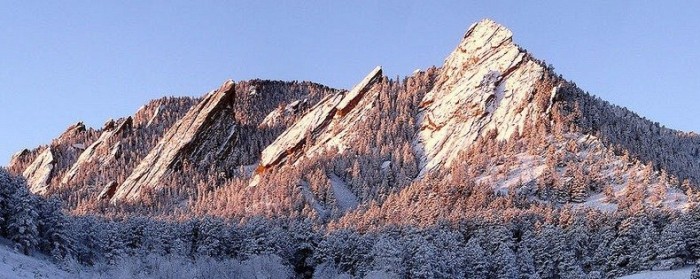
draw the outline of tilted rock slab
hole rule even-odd
[[[472,25],[459,45],[445,61],[434,87],[424,97],[418,117],[421,128],[417,136],[414,146],[418,154],[422,154],[419,177],[439,168],[447,169],[462,150],[468,148],[480,135],[484,135],[493,130],[497,131],[496,141],[509,138],[515,132],[521,133],[526,121],[534,121],[544,113],[531,102],[537,84],[546,73],[546,69],[529,57],[527,53],[512,42],[512,34],[510,30],[490,20],[483,20]]]
[[[54,166],[55,162],[54,156],[51,147],[47,147],[44,151],[40,153],[34,161],[27,167],[22,175],[26,178],[29,189],[32,193],[39,194],[44,194],[47,190]]]
[[[180,166],[185,161],[194,163],[199,166],[205,167],[213,163],[220,158],[225,156],[235,143],[235,121],[233,111],[233,103],[235,99],[234,81],[228,80],[220,88],[208,94],[196,105],[189,110],[186,115],[171,127],[165,135],[116,190],[112,198],[112,202],[123,200],[136,200],[144,188],[148,187],[157,189],[163,177]]]
[[[377,66],[358,84],[350,92],[336,94],[323,99],[298,121],[284,132],[271,144],[263,150],[258,173],[281,162],[289,155],[301,148],[309,136],[318,136],[311,150],[319,147],[332,145],[339,146],[344,142],[341,137],[353,128],[350,119],[355,119],[357,112],[354,108],[364,101],[376,99],[377,92],[371,92],[370,97],[365,98],[371,88],[382,76],[381,66]],[[336,124],[344,127],[340,132],[333,134],[323,132],[328,130]]]
[[[122,136],[122,134],[132,127],[133,121],[132,117],[128,117],[115,128],[114,122],[112,121],[106,123],[102,133],[99,138],[84,150],[80,155],[77,160],[65,174],[61,180],[61,184],[71,184],[78,173],[85,172],[84,168],[88,167],[96,163],[103,165],[107,163],[113,159],[113,156],[108,156],[113,147],[108,145],[108,142],[114,137]]]

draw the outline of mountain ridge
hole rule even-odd
[[[119,132],[105,128],[98,131],[83,128],[74,133],[80,140],[62,135],[49,146],[17,155],[8,168],[15,173],[26,173],[32,191],[45,194],[60,193],[74,211],[87,212],[98,209],[123,210],[128,207],[159,207],[157,213],[180,209],[234,216],[299,216],[344,222],[373,210],[385,211],[408,192],[431,191],[426,185],[447,184],[457,189],[473,183],[503,194],[521,193],[532,202],[570,203],[588,206],[628,206],[616,199],[641,190],[639,201],[677,209],[694,201],[700,176],[700,137],[667,128],[587,94],[513,42],[512,31],[488,18],[472,25],[441,67],[419,71],[399,81],[383,77],[380,66],[371,71],[353,90],[343,91],[308,82],[229,81],[200,100],[176,100],[171,109],[162,104],[151,106],[149,116],[129,125],[145,130],[165,112],[175,110],[143,145],[146,132],[125,134],[110,149],[139,153],[128,157],[128,166],[107,176],[97,171],[102,167],[88,162],[83,178],[72,182],[79,166],[101,140]],[[105,162],[112,152],[102,151],[98,161]],[[131,141],[135,150],[120,148]],[[120,127],[132,118],[121,120]]]

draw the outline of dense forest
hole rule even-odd
[[[248,264],[254,262],[277,278],[333,278],[345,274],[355,277],[376,276],[393,276],[413,278],[608,278],[644,269],[677,267],[700,258],[700,209],[694,206],[685,213],[645,206],[634,209],[604,212],[588,208],[576,209],[572,207],[531,206],[526,209],[509,208],[499,209],[486,207],[457,223],[444,222],[427,226],[392,225],[370,230],[325,227],[306,220],[287,218],[224,219],[213,217],[167,220],[146,217],[108,218],[94,216],[69,216],[62,214],[57,199],[46,200],[29,193],[23,180],[0,170],[0,211],[0,235],[13,241],[17,250],[27,254],[46,253],[62,264],[74,261],[92,267],[107,275],[118,269],[127,269],[134,276],[163,276],[178,263],[182,266],[216,266],[208,271],[240,277]],[[514,201],[493,191],[483,190],[465,202],[473,208],[485,207],[483,197],[493,204],[507,204]],[[209,273],[192,276],[213,276]]]

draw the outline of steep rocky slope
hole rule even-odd
[[[217,160],[219,156],[226,155],[225,151],[230,149],[230,145],[235,144],[234,138],[235,134],[235,124],[233,116],[232,105],[235,99],[234,82],[229,80],[218,89],[208,94],[168,131],[160,141],[116,190],[114,198],[118,200],[126,198],[137,199],[141,187],[155,187],[170,168],[176,168],[175,164],[180,164],[191,158],[194,162],[198,159],[204,164],[211,164],[211,160]],[[208,156],[211,149],[218,150],[213,156]]]
[[[545,110],[532,101],[536,94],[550,93],[537,90],[537,85],[543,81],[546,70],[512,42],[512,32],[494,22],[486,20],[472,26],[459,45],[446,60],[435,86],[424,98],[421,103],[422,111],[418,117],[421,129],[418,135],[416,149],[425,156],[420,166],[422,174],[438,168],[449,167],[457,155],[459,150],[465,150],[480,136],[496,130],[495,140],[506,140],[514,134],[522,134],[525,122],[542,121]]]

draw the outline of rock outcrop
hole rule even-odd
[[[102,167],[114,159],[116,155],[110,152],[114,147],[109,145],[109,142],[113,142],[115,137],[121,137],[123,133],[128,132],[134,123],[132,117],[126,117],[117,127],[115,121],[111,120],[105,123],[102,133],[99,138],[84,150],[80,155],[77,160],[72,166],[64,175],[61,181],[62,184],[68,184],[72,183],[74,178],[81,172],[85,172],[84,168],[89,167],[95,167],[94,163],[98,164],[98,167]],[[113,156],[106,156],[110,154]]]
[[[261,172],[270,167],[281,162],[287,156],[294,153],[304,145],[308,137],[317,135],[322,137],[316,140],[316,147],[324,145],[329,142],[334,138],[342,140],[331,141],[331,145],[338,146],[344,143],[342,139],[353,126],[351,121],[347,119],[355,119],[355,117],[348,117],[350,112],[360,103],[369,99],[371,104],[371,98],[377,95],[364,99],[372,87],[382,76],[382,68],[378,66],[350,91],[345,93],[340,93],[324,98],[305,115],[283,133],[271,144],[262,152],[260,165],[257,172]],[[329,127],[334,125],[333,121],[337,122],[342,122],[340,131],[336,133],[323,133],[331,128]],[[340,118],[346,118],[341,121]]]
[[[112,198],[115,193],[118,186],[118,183],[114,181],[111,181],[105,185],[99,194],[98,193],[97,199],[101,201],[102,200],[107,200]]]
[[[115,202],[121,200],[134,200],[139,197],[142,190],[147,187],[152,188],[157,188],[163,177],[175,168],[181,167],[183,162],[188,161],[204,167],[208,166],[227,153],[235,143],[236,127],[232,108],[235,97],[234,81],[228,80],[220,88],[208,94],[196,105],[189,110],[186,115],[171,127],[159,142],[139,164],[120,186],[116,190],[112,198]]]
[[[531,59],[528,54],[512,42],[512,32],[491,20],[483,20],[471,26],[455,51],[447,58],[436,83],[432,90],[427,93],[421,103],[422,110],[418,117],[421,129],[416,140],[415,148],[418,154],[423,154],[421,165],[421,175],[438,168],[448,168],[460,150],[466,150],[479,136],[495,130],[497,134],[497,140],[507,139],[514,133],[521,133],[526,121],[536,121],[542,112],[531,102],[537,84],[542,78],[546,71],[541,65]]]
[[[37,194],[41,194],[45,193],[49,184],[55,164],[54,154],[51,148],[47,147],[44,151],[39,154],[23,173],[23,176],[27,179],[27,183],[31,192]]]

